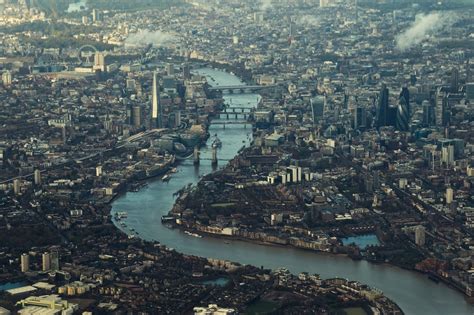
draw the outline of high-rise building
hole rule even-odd
[[[50,253],[51,262],[50,263],[52,272],[53,271],[58,271],[59,269],[59,250],[55,248],[56,249],[52,249]]]
[[[474,101],[474,82],[469,82],[471,83],[466,83],[466,98],[471,101]]]
[[[459,86],[459,71],[457,68],[453,68],[451,74],[451,80],[450,84],[451,88],[451,92],[458,92]]]
[[[157,74],[155,71],[153,74],[152,98],[151,123],[151,128],[163,128],[162,119],[162,108],[160,98],[160,92],[158,79]]]
[[[34,171],[34,184],[37,186],[41,185],[42,181],[41,175],[41,171],[37,169],[37,170]]]
[[[92,12],[92,21],[94,22],[98,22],[102,20],[102,15],[100,11],[96,9],[93,9]]]
[[[404,87],[400,93],[399,102],[397,110],[396,121],[396,126],[397,130],[402,131],[408,131],[409,129],[410,116],[409,93],[408,88]]]
[[[440,87],[436,90],[435,97],[435,122],[437,126],[446,126],[447,122],[447,96],[445,91],[444,88]]]
[[[29,270],[29,263],[30,265],[29,258],[29,254],[25,253],[21,255],[21,272],[28,272]]]
[[[174,65],[172,63],[168,63],[166,66],[166,71],[167,75],[171,76],[174,75]]]
[[[367,127],[367,113],[365,108],[359,106],[355,108],[354,113],[354,129],[358,129]]]
[[[15,195],[19,195],[21,192],[21,183],[20,179],[14,179],[13,184],[13,190]]]
[[[96,165],[96,177],[98,177],[102,176],[103,172],[103,168],[102,165],[98,165],[97,167]]]
[[[450,187],[449,186],[446,190],[446,195],[445,193],[446,200],[446,204],[448,204],[448,205],[452,203],[454,199],[454,192],[452,188]]]
[[[138,128],[142,126],[142,107],[139,105],[135,105],[132,107],[131,116],[131,121],[134,127]]]
[[[325,97],[320,95],[310,99],[311,108],[312,112],[312,116],[313,124],[317,124],[320,120],[322,120],[324,116],[325,98]]]
[[[96,52],[94,55],[94,64],[93,69],[96,70],[105,71],[105,58],[104,54],[100,52]]]
[[[187,80],[191,79],[191,73],[190,66],[187,64],[183,64],[182,68],[183,70],[183,77],[186,81]]]
[[[420,225],[415,228],[415,241],[416,245],[420,246],[424,246],[425,244],[425,228],[422,226]]]
[[[12,76],[11,72],[7,70],[8,71],[5,71],[2,75],[2,82],[4,86],[8,86],[11,85],[12,81]]]
[[[44,252],[42,255],[42,270],[45,271],[49,271],[51,268],[51,257],[49,252]]]
[[[175,110],[174,116],[175,120],[174,123],[175,127],[179,127],[181,124],[182,123],[181,118],[181,111],[177,110],[176,112]]]
[[[451,145],[444,146],[442,147],[441,152],[441,162],[445,164],[447,166],[452,166],[454,163],[455,158],[454,157],[454,145],[450,144]]]
[[[385,84],[383,84],[379,95],[379,102],[377,112],[377,128],[383,127],[388,125],[389,105],[389,91]]]
[[[428,100],[424,100],[422,103],[422,109],[423,115],[422,122],[424,126],[429,126],[433,125],[434,121],[434,108]]]

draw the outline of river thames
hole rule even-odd
[[[222,259],[274,269],[284,267],[295,273],[303,272],[318,273],[324,278],[341,277],[359,281],[381,290],[398,304],[406,314],[424,315],[429,314],[452,315],[460,314],[474,315],[474,308],[465,301],[463,295],[441,283],[437,284],[421,274],[386,265],[379,265],[361,261],[354,261],[346,257],[311,252],[297,249],[260,245],[239,241],[231,241],[227,243],[220,239],[209,237],[198,238],[188,235],[177,229],[170,229],[161,224],[161,217],[167,214],[174,204],[175,198],[173,194],[190,183],[194,184],[198,182],[201,176],[212,171],[210,158],[211,154],[210,144],[216,133],[222,142],[222,148],[218,150],[219,167],[223,167],[227,161],[234,157],[242,146],[251,144],[251,126],[235,125],[211,125],[208,146],[201,148],[201,155],[203,159],[198,167],[194,166],[192,159],[182,161],[177,167],[178,172],[174,174],[169,182],[164,182],[160,179],[149,181],[147,186],[136,192],[128,192],[114,201],[112,212],[126,211],[129,217],[125,219],[126,229],[116,223],[116,226],[128,233],[133,229],[138,232],[140,237],[147,240],[154,240],[185,254]],[[242,85],[243,83],[234,75],[217,70],[207,68],[196,71],[207,76],[210,85]],[[225,97],[227,103],[240,107],[255,107],[260,97],[255,94],[233,94]]]

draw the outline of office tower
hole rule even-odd
[[[93,9],[92,12],[92,20],[93,22],[97,22],[101,21],[102,18],[101,13],[99,10],[95,9]]]
[[[422,120],[422,124],[425,126],[430,126],[433,124],[434,116],[434,109],[430,102],[431,101],[425,100],[422,103],[422,111],[423,115]]]
[[[82,24],[86,25],[89,24],[89,20],[88,16],[82,16]]]
[[[322,120],[324,116],[325,98],[326,97],[320,95],[310,99],[312,114],[312,115],[313,124],[316,124]]]
[[[466,83],[466,98],[470,101],[474,101],[474,82],[469,82],[471,83]]]
[[[425,228],[422,226],[420,225],[415,228],[415,241],[416,245],[420,246],[424,246],[425,244]]]
[[[441,154],[441,162],[445,164],[446,166],[450,166],[454,164],[454,145],[450,144],[446,146],[444,146],[442,147]]]
[[[11,85],[12,81],[12,76],[10,71],[7,71],[2,74],[2,82],[4,86],[8,86]]]
[[[18,179],[14,179],[13,183],[13,187],[14,193],[15,195],[19,195],[21,192],[21,181]]]
[[[168,63],[166,66],[166,71],[167,75],[171,76],[174,75],[174,65],[172,63]]]
[[[59,250],[57,249],[53,249],[52,251],[51,249],[50,256],[51,261],[50,263],[52,272],[53,271],[58,271],[59,269]]]
[[[152,99],[152,101],[151,128],[163,128],[162,119],[162,108],[160,102],[160,97],[159,84],[157,74],[155,71],[153,74]]]
[[[191,79],[191,75],[190,66],[188,64],[184,64],[182,67],[183,71],[183,77],[186,81],[187,80]]]
[[[46,252],[45,251],[42,255],[42,271],[49,271],[51,268],[51,258],[50,253]]]
[[[132,108],[132,115],[131,119],[133,126],[138,128],[142,126],[142,109],[140,105],[134,105]]]
[[[437,126],[446,126],[447,122],[447,97],[446,93],[443,88],[439,87],[436,92],[435,95],[435,122]]]
[[[409,97],[409,93],[408,88],[404,87],[401,92],[400,94],[396,117],[396,129],[400,131],[409,131],[410,112]]]
[[[103,167],[100,165],[99,164],[96,168],[96,177],[98,177],[102,176],[103,172]]]
[[[21,255],[21,272],[23,272],[24,273],[29,271],[29,254],[25,253]]]
[[[450,187],[446,189],[446,195],[445,193],[446,200],[446,204],[448,204],[448,205],[452,203],[454,199],[454,192],[452,188]]]
[[[105,57],[103,53],[97,52],[94,55],[94,64],[93,69],[96,70],[105,71]]]
[[[379,95],[379,102],[377,112],[377,128],[383,127],[388,125],[389,105],[389,91],[385,84],[383,84]]]
[[[175,116],[174,114],[175,120],[174,124],[176,128],[180,126],[182,121],[181,120],[181,111],[177,110],[176,112],[175,110]]]
[[[34,184],[38,186],[41,185],[42,181],[41,175],[41,171],[39,170],[35,170],[34,173]]]
[[[457,68],[453,68],[452,71],[451,76],[451,80],[450,84],[451,88],[451,92],[458,92],[459,86],[459,72]]]
[[[357,106],[355,109],[354,114],[354,129],[358,129],[367,127],[367,113],[365,108]]]

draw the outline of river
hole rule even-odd
[[[260,245],[239,241],[230,241],[228,245],[220,239],[209,237],[198,238],[190,236],[176,229],[169,229],[161,224],[161,216],[167,214],[176,199],[172,195],[188,183],[197,183],[201,175],[212,172],[210,159],[211,153],[210,145],[216,132],[222,143],[222,148],[218,150],[219,167],[224,166],[227,161],[234,157],[243,145],[249,145],[252,128],[241,125],[227,125],[225,129],[220,125],[211,125],[208,146],[201,149],[203,159],[199,167],[194,167],[192,159],[181,162],[176,173],[169,182],[163,182],[159,179],[151,181],[138,192],[128,192],[114,201],[112,212],[123,211],[129,212],[126,220],[127,228],[133,228],[144,239],[157,241],[182,253],[206,257],[211,257],[275,269],[284,266],[295,274],[304,271],[320,274],[323,278],[342,277],[359,281],[381,290],[401,307],[406,314],[424,315],[429,314],[452,315],[463,314],[470,315],[474,314],[474,308],[465,301],[462,294],[442,284],[436,284],[423,275],[391,266],[372,264],[365,261],[354,261],[346,257],[317,253],[296,249]],[[239,85],[243,84],[236,76],[217,70],[207,68],[198,70],[199,74],[207,75],[210,85]],[[232,105],[242,107],[246,106],[254,107],[260,98],[258,94],[233,94],[225,97]],[[118,228],[126,231],[120,225],[116,224]]]

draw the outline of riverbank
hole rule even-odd
[[[474,305],[474,298],[467,296],[465,291],[454,283],[438,275],[433,275],[436,277],[437,281],[431,277],[430,273],[421,271],[414,268],[408,268],[404,266],[398,265],[392,263],[375,261],[362,258],[355,258],[348,254],[344,253],[337,253],[325,251],[320,251],[302,247],[295,246],[291,244],[282,244],[248,238],[237,236],[233,236],[211,233],[203,231],[198,229],[194,229],[190,226],[184,227],[174,224],[172,228],[175,228],[181,232],[188,231],[193,234],[199,235],[203,237],[208,237],[223,241],[227,245],[231,246],[233,241],[239,241],[261,246],[270,246],[272,247],[289,249],[300,250],[317,255],[320,255],[336,257],[347,259],[351,259],[353,261],[363,260],[371,264],[380,265],[416,273],[422,275],[431,281],[437,284],[441,282],[452,289],[462,294],[467,302]]]

